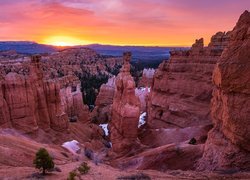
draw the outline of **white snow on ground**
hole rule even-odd
[[[63,143],[62,147],[66,148],[67,150],[74,154],[76,154],[78,150],[79,152],[80,148],[78,144],[79,144],[79,142],[75,140],[71,140],[73,141],[70,141]]]
[[[105,84],[112,87],[115,87],[115,84],[116,76],[111,76],[113,77],[109,78],[107,83]]]
[[[108,124],[102,124],[98,125],[104,130],[106,136],[108,136],[109,135]]]
[[[141,114],[139,118],[139,122],[138,127],[139,128],[146,123],[145,119],[147,114],[148,113],[145,112],[141,113]]]
[[[150,91],[150,87],[139,87],[141,88],[136,88],[135,91],[135,93],[139,95],[143,93],[149,93]]]

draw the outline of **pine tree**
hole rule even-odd
[[[51,156],[49,155],[48,151],[44,148],[40,148],[36,154],[36,156],[33,162],[33,163],[37,169],[42,169],[42,172],[44,176],[46,172],[46,170],[50,170],[50,169],[54,168],[54,163]]]

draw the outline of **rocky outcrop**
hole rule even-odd
[[[83,76],[87,74],[99,76],[100,75],[109,75],[111,76],[113,69],[118,68],[121,64],[123,59],[119,58],[107,58],[102,56],[98,54],[93,50],[88,48],[84,48],[82,47],[80,48],[68,48],[55,53],[53,53],[47,56],[43,56],[42,59],[42,64],[43,68],[42,68],[46,75],[47,80],[48,79],[69,75],[73,73],[77,75],[79,77]]]
[[[58,130],[62,130],[67,129],[68,123],[67,115],[65,118],[62,110],[60,106],[60,98],[59,94],[60,86],[53,82],[43,82],[43,77],[41,72],[39,69],[39,57],[35,56],[32,59],[29,76],[25,76],[15,73],[11,72],[5,76],[4,85],[2,88],[4,91],[4,95],[3,99],[5,100],[9,110],[9,115],[11,124],[13,128],[20,130],[24,132],[32,132],[38,129],[39,127],[47,131],[50,128]],[[5,115],[8,116],[8,114]]]
[[[162,128],[158,129],[150,129],[146,131],[142,131],[139,135],[140,142],[143,144],[153,148],[165,145],[174,143],[177,144],[184,142],[189,143],[194,137],[195,141],[193,144],[204,144],[207,138],[207,134],[210,129],[214,126],[211,125],[208,125],[204,126],[198,126],[182,128],[170,128],[166,129]]]
[[[10,126],[10,122],[9,111],[6,101],[4,98],[3,89],[3,82],[4,81],[0,80],[0,126],[3,127],[8,127]]]
[[[148,69],[143,69],[142,77],[139,82],[139,85],[137,86],[142,87],[150,87],[152,83],[154,74],[155,73],[155,69],[150,68]]]
[[[36,108],[36,101],[32,88],[32,84],[29,79],[28,79],[21,75],[19,75],[15,73],[10,73],[5,77],[4,92],[4,98],[7,104],[9,111],[10,120],[13,127],[19,130],[21,130],[25,132],[31,132],[37,130],[38,128],[37,120],[36,111],[35,106]]]
[[[63,106],[63,110],[68,116],[70,121],[73,122],[79,121],[84,122],[88,122],[90,119],[89,115],[89,111],[88,106],[83,103],[83,101],[81,89],[80,82],[78,78],[72,75],[71,76],[67,76],[60,78],[60,89],[61,105]]]
[[[0,103],[0,111],[1,115],[0,122],[1,127],[12,127],[27,133],[36,131],[39,127],[47,132],[50,128],[57,131],[63,131],[68,129],[69,119],[74,119],[74,121],[80,120],[81,122],[85,122],[89,120],[88,109],[83,103],[80,90],[80,82],[75,76],[66,76],[60,79],[44,80],[42,70],[41,72],[40,56],[33,56],[30,64],[29,71],[30,71],[28,76],[26,76],[12,72],[8,73],[1,82],[0,94],[1,98]]]
[[[112,162],[112,165],[120,168],[129,170],[133,169],[137,169],[141,170],[146,169],[150,169],[162,171],[171,170],[194,170],[195,168],[195,161],[201,158],[203,150],[203,145],[197,145],[195,146],[183,143],[177,145],[175,144],[170,144],[155,148],[148,150],[147,150],[132,157],[118,159]]]
[[[124,63],[116,79],[116,85],[112,108],[112,119],[110,123],[110,128],[111,134],[110,138],[112,143],[112,150],[118,154],[124,154],[129,152],[133,152],[132,148],[136,148],[138,131],[138,124],[140,112],[140,103],[139,99],[135,95],[135,83],[130,73],[130,65],[131,53],[127,52],[124,55]]]
[[[91,115],[92,122],[99,123],[107,123],[110,121],[111,117],[111,108],[113,101],[115,90],[115,81],[116,77],[114,75],[113,77],[109,79],[107,83],[102,85],[100,89],[100,91],[95,102],[95,106],[96,105]],[[147,101],[150,90],[150,88],[146,87],[147,88],[140,87],[142,88],[136,88],[135,90],[135,94],[139,99],[140,101],[141,111],[144,112],[146,111]]]
[[[250,103],[250,50],[250,13],[246,10],[241,16],[234,29],[230,34],[230,41],[227,48],[223,52],[221,57],[216,65],[213,75],[213,81],[215,85],[211,107],[211,111],[214,127],[209,134],[205,148],[205,152],[202,159],[198,165],[198,169],[203,170],[205,169],[210,170],[226,169],[241,170],[250,170],[250,144],[249,146],[250,138],[250,113],[249,109]]]
[[[115,76],[113,76],[113,77],[109,79],[107,83],[102,85],[100,89],[100,91],[95,102],[95,107],[92,113],[91,112],[92,122],[99,123],[108,123],[108,122],[111,118],[111,109],[113,101],[115,90]]]
[[[190,50],[184,51],[172,51],[170,60],[161,63],[155,74],[152,85],[148,109],[148,125],[152,128],[182,128],[192,126],[196,126],[208,124],[211,122],[210,113],[210,102],[212,95],[212,73],[216,63],[227,44],[228,38],[228,33],[219,32],[211,38],[211,42],[208,46],[204,48],[203,39],[196,40]]]
[[[33,95],[35,98],[35,103],[36,101],[34,108],[36,109],[36,113],[37,123],[39,127],[47,131],[48,130],[50,129],[50,119],[48,107],[46,94],[45,91],[45,84],[43,78],[43,74],[41,70],[40,57],[41,56],[34,56],[31,58],[31,62],[29,65],[30,71],[28,75],[24,77],[26,77],[31,80],[31,83]]]

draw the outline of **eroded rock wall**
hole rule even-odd
[[[184,51],[172,51],[170,60],[161,63],[154,76],[148,108],[148,125],[152,128],[180,128],[203,125],[211,123],[210,112],[210,102],[212,95],[212,73],[216,63],[227,44],[228,38],[228,33],[219,32],[211,38],[211,42],[208,46],[204,48],[203,39],[196,40],[190,50]]]
[[[40,56],[33,56],[29,68],[29,75],[24,75],[13,72],[8,73],[1,81],[0,96],[0,114],[1,112],[0,123],[1,127],[12,127],[26,133],[33,132],[40,128],[46,131],[50,129],[58,131],[68,130],[69,118],[75,118],[80,121],[85,122],[89,120],[88,109],[83,103],[80,90],[80,82],[76,77],[68,76],[58,79],[44,80],[42,70],[41,72]]]
[[[250,113],[249,109],[250,105],[250,13],[246,10],[241,16],[234,29],[230,34],[230,41],[227,48],[223,52],[221,57],[216,65],[213,75],[213,81],[215,86],[211,106],[211,112],[214,128],[209,133],[205,148],[205,152],[201,161],[199,162],[198,169],[203,170],[233,169],[234,170],[250,170],[250,144],[249,146],[250,138]]]

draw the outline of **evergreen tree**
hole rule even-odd
[[[50,170],[50,169],[54,168],[54,163],[51,156],[49,155],[48,151],[44,148],[40,148],[36,154],[36,156],[33,163],[37,169],[42,169],[42,172],[44,176],[46,172],[46,170]]]

